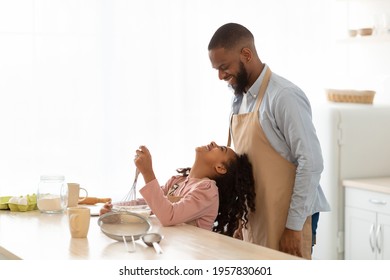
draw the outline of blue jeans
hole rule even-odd
[[[312,214],[312,250],[313,252],[313,247],[316,243],[316,234],[318,225],[319,217],[319,212]]]

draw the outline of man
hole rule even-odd
[[[311,259],[311,252],[317,226],[319,212],[331,210],[319,184],[323,163],[321,149],[312,120],[310,103],[302,90],[289,81],[273,73],[267,65],[262,63],[257,53],[252,33],[242,25],[229,23],[220,27],[213,36],[208,47],[212,67],[217,69],[219,78],[227,82],[233,89],[235,95],[232,104],[232,113],[229,137],[229,143],[232,136],[235,150],[240,153],[247,153],[253,166],[256,186],[256,211],[250,214],[248,227],[243,229],[243,239],[254,243],[308,259]]]

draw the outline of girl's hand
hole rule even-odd
[[[100,210],[100,215],[106,214],[107,213],[111,211],[112,211],[113,204],[112,206],[111,202],[107,202],[107,204],[106,202]]]
[[[153,180],[156,179],[153,169],[152,164],[152,160],[151,155],[148,149],[144,146],[140,146],[136,151],[136,156],[134,160],[135,164],[137,168],[143,176],[144,178],[145,183],[148,183]]]

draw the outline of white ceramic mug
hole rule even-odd
[[[69,207],[67,210],[68,219],[69,223],[69,228],[72,238],[86,238],[88,234],[90,221],[90,209],[86,207],[76,206],[78,207]]]
[[[86,189],[81,187],[80,186],[78,183],[68,183],[68,207],[74,207],[78,205],[78,203],[82,202],[83,201],[88,197],[88,193]],[[84,197],[81,200],[80,197],[80,190],[83,190],[85,193]]]

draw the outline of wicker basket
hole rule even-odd
[[[370,90],[349,90],[331,89],[327,89],[326,92],[328,100],[334,102],[355,103],[372,104],[374,99],[375,93],[377,92]]]

